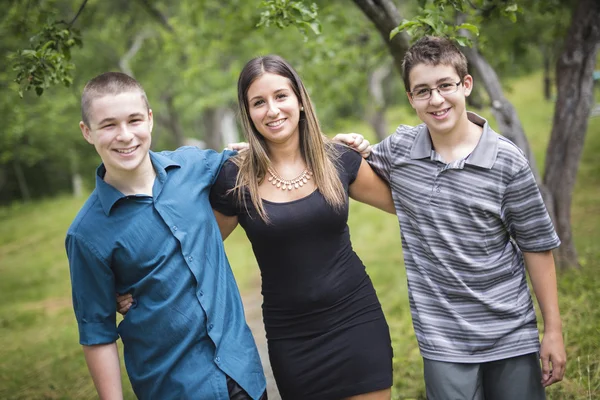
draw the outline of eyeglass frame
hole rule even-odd
[[[457,92],[460,85],[464,83],[462,78],[457,82],[445,82],[435,87],[431,88],[427,87],[427,89],[429,92],[429,96],[425,98],[419,98],[415,99],[414,94],[415,90],[411,91],[407,91],[407,92],[411,97],[411,99],[418,101],[423,101],[430,100],[432,96],[433,91],[436,90],[440,96],[444,97],[447,95],[451,95]],[[454,92],[448,93],[446,95],[442,94],[439,88],[441,86],[449,83],[453,83],[451,84],[456,85],[456,89]],[[417,89],[420,90],[422,89]]]

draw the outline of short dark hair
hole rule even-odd
[[[106,95],[115,95],[127,92],[135,91],[139,92],[148,110],[150,109],[146,94],[140,83],[136,80],[128,75],[120,72],[107,72],[97,76],[88,82],[84,87],[81,99],[81,104],[82,120],[85,125],[89,127],[89,110],[93,100]]]
[[[461,80],[468,74],[468,64],[465,56],[453,42],[449,39],[444,37],[430,36],[425,36],[414,43],[407,51],[403,59],[402,68],[404,85],[407,91],[411,91],[409,75],[412,69],[419,64],[425,64],[434,66],[441,65],[448,65],[454,67]]]

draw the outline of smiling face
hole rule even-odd
[[[94,145],[104,164],[107,172],[105,177],[119,178],[146,171],[147,168],[152,168],[149,153],[153,123],[152,111],[147,106],[139,91],[127,91],[116,95],[107,95],[93,99],[89,109],[89,123],[80,122],[80,127],[84,137],[90,144]]]
[[[466,111],[466,97],[471,93],[473,80],[470,74],[460,78],[453,65],[433,65],[421,63],[413,66],[409,74],[410,89],[411,93],[421,88],[434,88],[446,83],[455,83],[463,80],[455,93],[442,96],[437,90],[433,90],[429,99],[425,100],[415,100],[408,94],[409,101],[419,117],[427,126],[432,134],[451,134],[468,122]]]
[[[300,103],[292,88],[289,80],[282,76],[271,73],[264,73],[254,80],[248,89],[247,94],[249,116],[256,129],[268,143],[276,143],[280,144],[299,139]]]

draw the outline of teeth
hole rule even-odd
[[[122,154],[129,154],[133,152],[136,148],[134,147],[135,148],[125,149],[117,149],[116,151]]]
[[[285,120],[279,120],[277,121],[272,122],[265,124],[270,127],[275,127],[279,126],[285,122]]]
[[[444,110],[442,111],[434,112],[431,114],[438,116],[445,114],[447,111],[448,110]]]

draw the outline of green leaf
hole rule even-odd
[[[39,86],[35,88],[36,93],[39,97],[40,96],[43,94],[44,90],[44,88]]]
[[[467,30],[474,34],[474,35],[479,36],[479,29],[474,25],[468,23],[464,23],[460,25],[455,27],[455,28],[457,31],[463,29]]]

